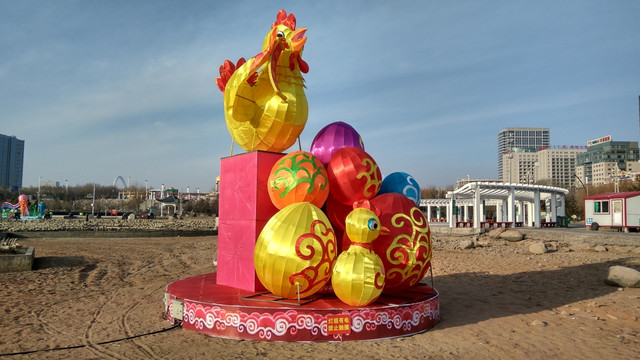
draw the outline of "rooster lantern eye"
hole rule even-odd
[[[285,35],[284,34],[282,31],[278,31],[277,33],[277,37],[280,38],[284,38]]]
[[[378,227],[378,221],[376,219],[370,218],[368,222],[368,228],[373,231],[375,231]]]

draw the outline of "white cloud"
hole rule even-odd
[[[462,2],[446,3],[414,1],[398,2],[309,2],[289,1],[279,4],[244,1],[237,3],[181,3],[144,1],[131,3],[73,2],[53,5],[25,2],[7,5],[8,20],[0,24],[4,57],[0,67],[0,131],[26,139],[25,179],[51,174],[78,179],[103,172],[98,181],[127,171],[134,177],[172,177],[172,182],[190,181],[189,177],[207,179],[217,168],[217,158],[228,155],[230,142],[222,112],[222,96],[214,82],[223,60],[256,55],[280,5],[298,16],[298,25],[310,28],[304,56],[312,70],[306,75],[310,108],[309,123],[302,137],[303,147],[308,147],[316,132],[331,122],[344,121],[353,125],[365,139],[365,144],[386,163],[399,168],[416,167],[418,171],[433,180],[434,173],[404,161],[428,152],[440,154],[432,162],[443,183],[448,175],[444,161],[455,155],[461,169],[494,169],[496,160],[493,151],[467,163],[457,154],[487,147],[499,129],[523,123],[552,127],[552,140],[561,143],[569,131],[573,139],[592,139],[608,128],[620,136],[636,137],[640,49],[633,46],[640,26],[633,15],[640,11],[640,4],[605,4],[589,0],[578,6],[550,1],[495,3]],[[181,166],[176,175],[168,173],[160,165],[164,161]],[[72,154],[79,162],[70,162],[59,154]],[[39,157],[42,153],[55,154],[55,161]],[[94,148],[109,148],[109,153],[87,151]],[[621,120],[614,124],[601,118]]]

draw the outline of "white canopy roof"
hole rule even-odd
[[[480,219],[483,215],[480,209],[482,203],[489,205],[495,205],[499,203],[508,203],[508,221],[515,224],[515,202],[529,203],[533,205],[531,223],[540,228],[540,201],[550,201],[550,218],[554,221],[558,209],[564,215],[564,197],[570,192],[563,188],[541,185],[535,185],[511,183],[481,182],[469,182],[463,186],[447,193],[446,199],[425,199],[421,200],[420,206],[424,208],[436,206],[447,206],[447,214],[453,213],[454,200],[456,206],[465,206],[470,205],[474,206],[474,228],[480,227]],[[456,226],[455,216],[448,216],[451,227]]]
[[[447,194],[447,198],[463,199],[466,198],[470,199],[474,198],[476,191],[480,191],[480,199],[497,199],[504,200],[508,199],[510,191],[513,189],[514,195],[516,201],[522,201],[533,202],[535,192],[539,192],[541,200],[547,199],[553,195],[563,194],[566,195],[570,192],[563,188],[540,185],[535,185],[511,183],[499,183],[477,182],[471,182],[456,190]]]

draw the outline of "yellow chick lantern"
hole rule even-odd
[[[381,232],[385,234],[388,230],[380,225],[379,219],[375,213],[366,207],[357,207],[347,217],[345,223],[346,234],[351,241],[350,247],[339,255],[333,268],[332,285],[335,295],[343,302],[352,306],[365,306],[373,302],[380,296],[385,284],[385,272],[382,260],[372,249],[372,243]]]
[[[274,23],[265,38],[261,52],[247,61],[241,58],[236,65],[227,59],[220,68],[220,77],[216,79],[219,88],[224,94],[224,104],[226,124],[233,139],[246,151],[260,150],[275,152],[282,152],[293,145],[305,126],[308,115],[308,107],[304,89],[304,80],[301,73],[308,73],[309,67],[301,56],[306,39],[304,35],[307,29],[303,28],[296,29],[296,17],[292,14],[287,15],[284,10],[280,10]]]
[[[323,288],[329,280],[331,275],[331,270],[337,254],[337,247],[335,234],[328,219],[321,209],[307,202],[290,204],[278,212],[268,221],[257,239],[254,251],[254,263],[257,276],[262,284],[275,295],[290,299],[303,298],[311,295]]]

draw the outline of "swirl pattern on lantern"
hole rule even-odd
[[[363,158],[362,163],[368,171],[359,173],[357,175],[357,179],[365,178],[367,181],[364,187],[363,192],[366,198],[368,199],[376,195],[380,188],[382,180],[379,178],[380,172],[378,166],[372,159],[368,158]]]
[[[327,166],[327,170],[331,195],[334,199],[345,205],[352,206],[354,202],[358,202],[371,199],[378,193],[381,185],[381,172],[375,160],[367,153],[361,149],[353,147],[344,147],[335,152],[332,156]]]
[[[327,227],[327,224],[319,220],[312,221],[310,233],[301,235],[296,241],[295,248],[297,256],[301,259],[307,261],[312,261],[317,254],[321,256],[320,260],[316,263],[305,268],[300,272],[292,274],[289,278],[290,285],[300,284],[300,294],[312,294],[316,292],[326,284],[331,275],[331,271],[337,252],[337,247],[335,235],[332,228]]]
[[[322,207],[329,193],[329,185],[327,171],[318,158],[312,154],[304,151],[298,151],[286,155],[273,166],[268,182],[268,189],[270,197],[273,203],[277,208],[281,209],[291,204],[304,201],[309,202],[318,207]]]
[[[308,202],[302,202],[289,205],[271,217],[262,230],[256,242],[254,250],[254,262],[256,274],[263,285],[275,295],[294,300],[298,296],[302,298],[309,296],[323,287],[330,278],[330,272],[337,253],[337,240],[332,227],[328,219],[321,209]]]
[[[428,223],[419,208],[414,207],[410,210],[410,214],[400,213],[395,214],[391,219],[391,226],[395,228],[402,228],[407,224],[411,225],[411,234],[403,233],[399,234],[393,239],[386,252],[386,258],[388,262],[394,265],[400,265],[407,264],[407,266],[394,266],[387,269],[387,283],[408,282],[408,286],[412,286],[419,282],[428,268],[432,253],[429,228]]]

